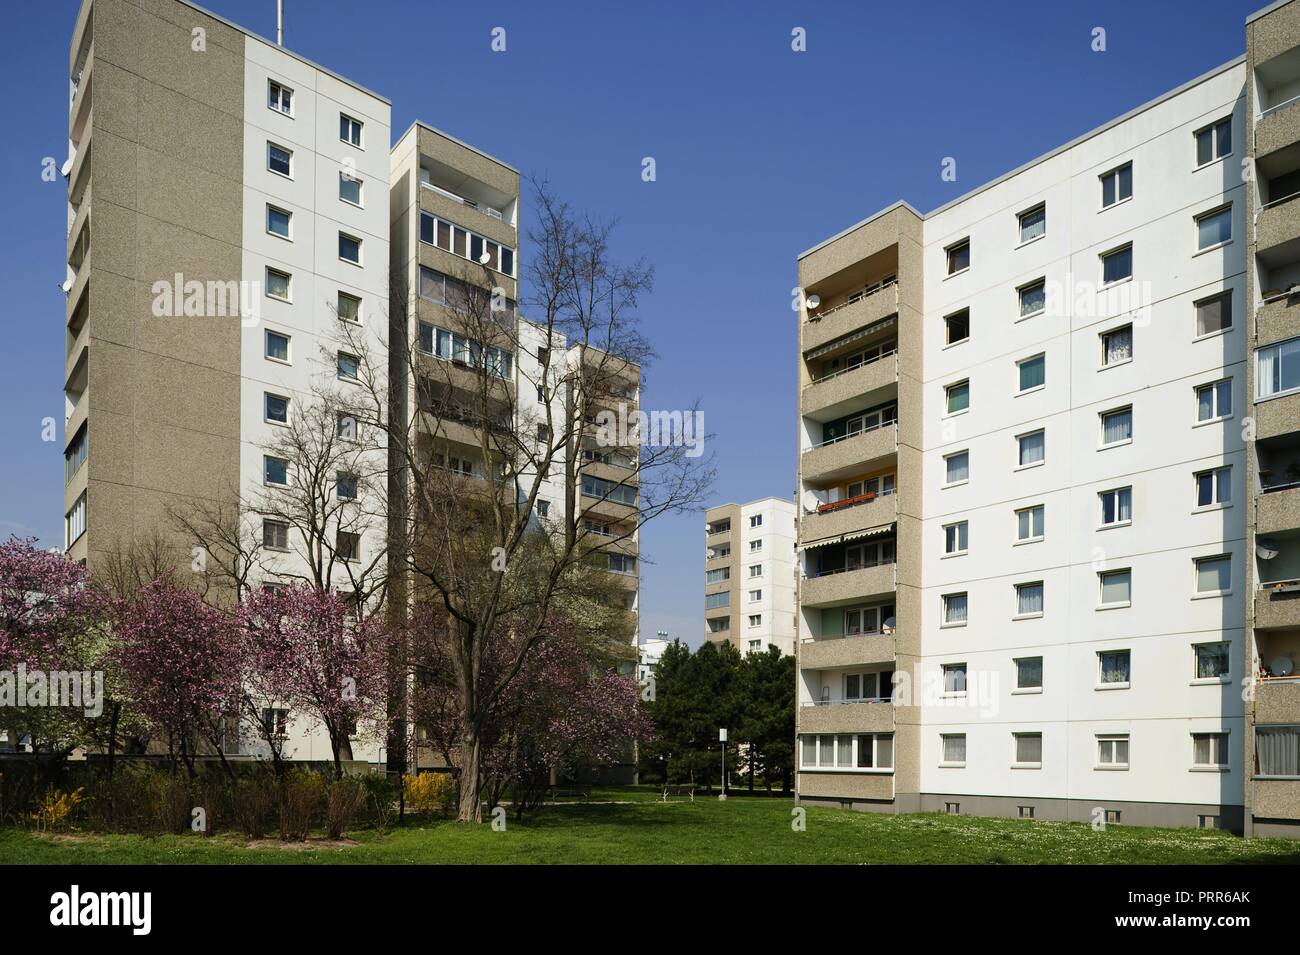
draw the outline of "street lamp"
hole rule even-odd
[[[720,802],[727,800],[726,789],[725,752],[728,730],[724,727],[719,729],[719,739],[722,745],[722,764],[721,791],[719,797]]]

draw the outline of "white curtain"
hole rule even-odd
[[[1259,774],[1265,776],[1300,776],[1300,727],[1256,727],[1256,745]]]
[[[1127,410],[1106,415],[1103,419],[1103,443],[1108,444],[1124,440],[1130,439],[1132,435],[1132,410]]]
[[[967,622],[967,594],[956,594],[944,597],[945,609],[945,623]]]
[[[1043,613],[1043,584],[1034,584],[1022,585],[1017,588],[1018,602],[1018,613],[1022,615],[1039,613]]]
[[[1043,461],[1045,456],[1045,432],[1038,432],[1020,437],[1020,464],[1024,465],[1036,463]]]

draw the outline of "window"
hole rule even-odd
[[[1198,472],[1195,475],[1198,508],[1225,506],[1231,503],[1231,465],[1219,468]]]
[[[336,301],[336,309],[339,319],[353,323],[359,323],[361,319],[361,308],[362,300],[358,297],[339,290]]]
[[[893,734],[819,734],[800,736],[800,769],[831,769],[867,771],[888,770],[893,769]]]
[[[358,423],[355,416],[345,412],[338,412],[336,416],[336,437],[349,441],[356,441],[358,433]]]
[[[749,602],[757,602],[762,600],[762,590],[760,589],[749,590]]]
[[[1232,154],[1231,116],[1198,130],[1194,133],[1196,144],[1196,166],[1200,167]]]
[[[631,555],[616,553],[610,553],[608,556],[609,560],[608,565],[609,570],[618,573],[626,575],[631,575],[636,573],[636,558]]]
[[[964,240],[951,246],[946,249],[947,275],[953,275],[968,269],[970,265],[970,249],[969,240]]]
[[[265,334],[265,357],[274,360],[288,363],[290,359],[289,354],[290,336],[277,332],[267,330]]]
[[[1107,208],[1132,197],[1132,163],[1127,163],[1119,167],[1101,175],[1102,209]]]
[[[891,622],[894,616],[894,608],[891,603],[879,606],[855,608],[844,610],[843,629],[846,636],[868,635],[884,632],[887,624],[892,626]]]
[[[1046,234],[1046,208],[1044,204],[1022,213],[1018,215],[1020,243],[1025,244]]]
[[[1193,766],[1200,767],[1226,768],[1228,764],[1228,740],[1229,734],[1224,731],[1214,733],[1193,733]]]
[[[288,460],[272,456],[264,455],[264,483],[269,485],[288,486]]]
[[[1042,690],[1042,657],[1030,657],[1028,658],[1018,658],[1014,661],[1016,665],[1016,689],[1024,690],[1033,689]]]
[[[1024,435],[1017,436],[1018,450],[1018,466],[1025,467],[1043,463],[1045,459],[1045,431],[1040,430]]]
[[[1131,486],[1099,492],[1100,510],[1100,527],[1106,527],[1119,526],[1131,523],[1131,502],[1132,490]]]
[[[1046,302],[1046,284],[1044,278],[1020,287],[1017,291],[1019,302],[1019,314],[1021,318],[1041,313],[1045,310]]]
[[[1101,442],[1103,447],[1125,443],[1132,441],[1132,406],[1105,412],[1100,415],[1102,435]]]
[[[1199,386],[1196,390],[1197,404],[1197,422],[1205,422],[1230,418],[1232,414],[1232,379],[1226,379],[1211,384]]]
[[[1255,769],[1256,775],[1270,777],[1300,777],[1300,726],[1289,725],[1287,726],[1256,726]]]
[[[965,765],[966,757],[966,734],[941,734],[942,746],[942,762],[943,766],[957,767]]]
[[[762,551],[763,541],[761,540],[754,540],[749,542],[749,551],[752,553]]]
[[[967,665],[964,663],[946,664],[942,666],[944,692],[948,694],[965,694],[967,690]]]
[[[1035,356],[1021,360],[1017,362],[1018,376],[1018,393],[1023,393],[1045,386],[1045,354],[1040,354]]]
[[[287,736],[287,728],[288,710],[281,708],[262,708],[261,713],[261,722],[266,732],[278,738],[283,738]]]
[[[289,398],[267,392],[264,396],[264,420],[268,422],[287,424],[288,420]]]
[[[967,451],[959,451],[944,457],[945,465],[945,484],[949,486],[964,483],[969,480],[969,455]]]
[[[761,514],[760,514],[750,516],[749,521],[749,527],[754,528],[762,526],[763,518]]]
[[[269,267],[266,270],[266,296],[286,301],[291,301],[291,274]]]
[[[349,532],[339,531],[336,537],[336,554],[339,559],[346,561],[356,561],[360,559],[360,538],[358,534]]]
[[[1044,538],[1044,529],[1045,509],[1043,504],[1016,510],[1017,526],[1017,542],[1022,543],[1040,540]]]
[[[544,423],[538,423],[536,427],[536,437],[539,442],[545,443],[550,441],[551,434],[550,427]]]
[[[339,252],[339,258],[350,263],[360,265],[361,249],[362,239],[340,232],[338,236]]]
[[[1256,390],[1258,400],[1289,393],[1300,389],[1300,338],[1294,338],[1289,340],[1259,348],[1256,352]]]
[[[967,622],[967,592],[942,595],[942,624],[946,626],[964,626]]]
[[[337,377],[342,380],[355,381],[359,380],[359,359],[355,356],[340,351],[337,355]]]
[[[944,526],[944,555],[953,555],[966,553],[968,544],[968,522],[962,521]]]
[[[947,415],[969,410],[969,381],[964,381],[945,387]]]
[[[84,421],[78,429],[72,441],[65,450],[65,485],[69,483],[87,459],[88,451],[88,421]]]
[[[1126,733],[1118,735],[1100,735],[1096,736],[1097,744],[1097,768],[1112,769],[1128,769],[1129,763],[1129,737]]]
[[[292,150],[268,142],[267,161],[267,167],[269,171],[292,179]]]
[[[1016,599],[1016,617],[1020,618],[1042,616],[1044,611],[1044,586],[1042,581],[1034,582],[1015,585]]]
[[[1196,336],[1201,337],[1219,333],[1230,329],[1233,323],[1232,314],[1232,293],[1229,291],[1195,302],[1196,316]]]
[[[1129,244],[1101,255],[1102,267],[1102,285],[1110,284],[1131,278],[1132,274],[1132,245]]]
[[[362,122],[340,112],[340,140],[360,148],[362,144]]]
[[[341,171],[339,175],[339,199],[357,206],[362,206],[362,179],[350,175],[345,171]]]
[[[729,606],[730,593],[727,591],[719,593],[706,595],[705,600],[706,609],[717,609]]]
[[[637,490],[635,486],[601,479],[584,473],[582,477],[581,492],[585,496],[613,501],[620,504],[635,507],[637,502]]]
[[[730,579],[730,568],[725,567],[706,570],[706,584],[713,584],[723,582]]]
[[[264,520],[262,525],[263,535],[263,546],[270,550],[284,551],[288,550],[289,525],[285,522],[272,520]]]
[[[1042,733],[1013,733],[1014,749],[1014,766],[1022,768],[1040,768],[1042,763]]]
[[[1226,681],[1230,671],[1230,662],[1229,658],[1230,646],[1228,641],[1194,645],[1195,665],[1195,680],[1203,680]]]
[[[761,652],[761,646],[762,642],[761,639],[755,639],[748,642],[749,653],[756,653]]]
[[[1197,250],[1202,251],[1229,242],[1231,238],[1231,217],[1232,207],[1229,205],[1195,217],[1197,236]]]
[[[748,615],[748,625],[751,627],[756,627],[761,626],[762,618],[762,614],[756,614],[752,615]]]
[[[716,633],[729,631],[730,627],[730,617],[723,617],[721,618],[712,618],[707,621],[710,633]]]
[[[763,566],[760,564],[749,566],[749,576],[752,578],[757,578],[763,576]]]
[[[1104,571],[1098,574],[1101,592],[1100,598],[1102,607],[1125,607],[1131,604],[1131,569]]]
[[[290,240],[290,226],[292,214],[290,212],[268,204],[266,208],[266,232]]]
[[[1125,363],[1131,360],[1133,356],[1133,347],[1132,324],[1118,327],[1100,335],[1102,356],[1101,361],[1102,367]]]
[[[420,241],[434,245],[458,257],[467,258],[476,263],[486,265],[509,276],[514,276],[514,250],[466,230],[447,221],[438,218],[431,213],[420,212],[419,235]]]
[[[945,326],[945,344],[950,345],[969,339],[970,333],[970,324],[969,309],[964,309],[944,318]]]
[[[1117,650],[1098,652],[1099,684],[1105,686],[1127,687],[1130,683],[1130,650]]]
[[[844,675],[844,697],[846,701],[891,701],[893,690],[893,670],[886,670],[878,672],[853,673]]]
[[[1195,593],[1200,596],[1220,596],[1232,593],[1232,572],[1230,555],[1217,555],[1212,557],[1198,558],[1194,559],[1195,571]]]
[[[358,487],[359,483],[357,475],[342,471],[336,471],[336,497],[340,500],[355,500],[358,496]]]
[[[84,490],[78,497],[71,510],[65,514],[65,548],[69,547],[84,534],[87,526],[87,499],[86,494]]]
[[[292,104],[293,90],[274,80],[268,80],[268,107],[286,115],[292,115]]]

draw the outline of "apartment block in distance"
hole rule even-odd
[[[705,589],[706,641],[729,642],[742,653],[766,651],[773,644],[785,655],[793,655],[795,632],[795,507],[789,500],[770,496],[744,505],[724,504],[706,511],[706,554]]]
[[[1300,282],[1300,225],[1288,201],[1300,191],[1300,2],[1262,10],[1246,25],[1248,53],[925,215],[899,202],[800,255],[800,447],[798,711],[800,798],[881,811],[929,811],[1107,823],[1225,828],[1289,833],[1300,814],[1300,701],[1294,676],[1300,590],[1300,519],[1289,503],[1300,453],[1296,319],[1288,310]]]
[[[1246,514],[1248,524],[1245,589],[1247,628],[1243,661],[1257,681],[1245,704],[1246,831],[1258,835],[1300,835],[1300,2],[1266,7],[1247,22],[1246,141],[1255,176],[1245,185],[1246,219],[1252,226],[1245,255],[1246,343],[1251,355],[1247,365],[1247,413],[1254,426],[1248,433]]]

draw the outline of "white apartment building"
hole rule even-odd
[[[790,500],[769,496],[743,505],[727,504],[709,509],[706,514],[705,608],[705,640],[731,642],[741,653],[762,652],[774,644],[785,655],[793,655],[796,629],[795,612],[795,507]]]
[[[1297,195],[1294,113],[1300,106],[1300,4],[1283,1],[1250,18],[1247,56],[1230,62],[925,215],[900,201],[801,255],[799,520],[801,641],[798,650],[799,798],[885,811],[934,811],[1137,824],[1245,828],[1273,832],[1294,832],[1294,783],[1284,782],[1300,734],[1290,659],[1296,630],[1283,598],[1296,589],[1291,536],[1297,520],[1283,474],[1296,425],[1262,403],[1293,388],[1276,344],[1259,347],[1260,385],[1250,386],[1252,344],[1297,335],[1283,304],[1300,228],[1285,204]],[[1262,480],[1271,535],[1256,559],[1254,502]],[[1266,182],[1255,188],[1256,127],[1268,132]],[[1256,328],[1254,297],[1262,296],[1270,324]],[[1254,401],[1266,448],[1256,462]],[[1254,703],[1256,673],[1269,680]]]

